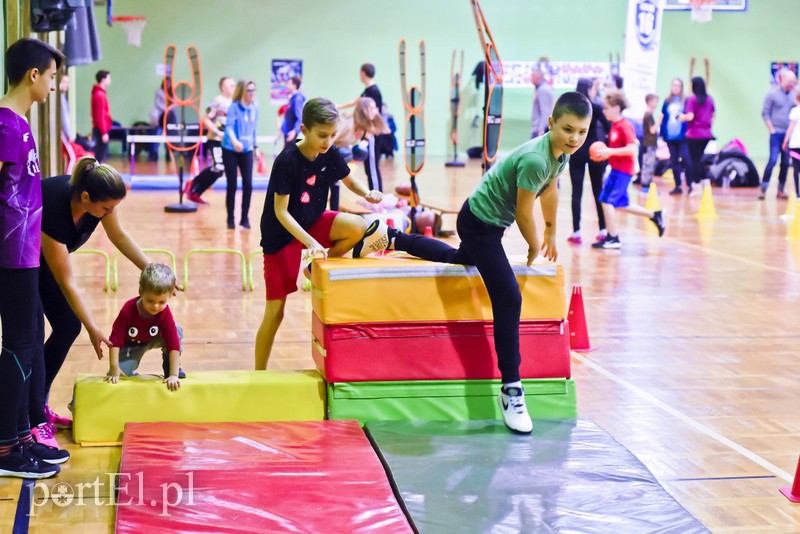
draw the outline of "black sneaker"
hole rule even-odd
[[[597,242],[591,245],[593,248],[600,249],[621,249],[621,243],[618,236],[607,235],[605,239]]]
[[[26,451],[22,444],[17,444],[9,455],[5,456],[0,456],[0,476],[34,479],[50,478],[60,473],[60,466],[51,464],[43,461],[39,458]]]
[[[671,195],[681,195],[683,194],[683,190],[681,186],[677,186],[668,193]]]
[[[244,219],[240,221],[240,226],[247,229],[250,229],[251,227],[250,223],[248,219]]]
[[[70,459],[70,454],[68,451],[54,447],[44,445],[35,441],[30,442],[23,442],[23,446],[26,452],[35,457],[49,464],[60,464],[65,462]]]
[[[235,224],[233,219],[228,219],[227,222],[227,228],[230,229],[235,229]]]
[[[165,380],[169,375],[169,362],[168,358],[162,358],[162,368]],[[184,371],[179,367],[178,379],[185,379],[186,375]]]
[[[656,225],[658,229],[659,237],[663,236],[666,227],[665,226],[663,218],[663,214],[661,210],[654,212],[654,216],[650,220]]]

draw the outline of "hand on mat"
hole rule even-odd
[[[557,260],[558,255],[555,236],[555,232],[547,232],[547,230],[544,234],[544,240],[541,248],[541,252],[544,257],[549,260],[553,262]],[[530,266],[530,260],[528,265]]]
[[[101,343],[103,343],[110,348],[111,342],[98,328],[87,329],[87,330],[91,343],[99,360],[103,359],[103,352]]]
[[[127,375],[119,369],[112,369],[108,371],[108,372],[104,380],[106,382],[112,383],[114,384],[118,383],[119,376],[123,376],[127,377]]]
[[[383,193],[377,190],[372,190],[363,197],[366,201],[373,204],[377,204],[381,202],[383,198]]]
[[[328,249],[324,248],[314,239],[308,246],[308,248],[303,250],[301,254],[301,261],[304,263],[309,262],[313,259],[319,257],[323,259],[327,259],[328,255]]]
[[[177,391],[180,387],[180,382],[178,376],[171,375],[162,381],[167,385],[167,388],[171,391]]]

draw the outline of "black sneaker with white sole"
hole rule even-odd
[[[48,463],[26,451],[22,444],[17,444],[9,455],[4,456],[0,456],[0,476],[30,479],[40,479],[52,477],[60,473],[60,466]]]
[[[591,244],[592,248],[601,249],[621,249],[621,243],[618,236],[607,235],[604,240]]]
[[[23,442],[23,446],[26,452],[35,457],[49,464],[60,464],[66,462],[70,457],[70,453],[66,450],[53,447],[42,444],[35,441],[30,442]]]

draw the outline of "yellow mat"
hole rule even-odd
[[[74,386],[74,417],[73,432],[75,441],[85,445],[121,442],[124,425],[128,422],[151,422],[164,421],[187,422],[249,422],[305,420],[323,420],[325,416],[326,387],[324,381],[316,370],[291,372],[265,371],[232,371],[190,372],[178,391],[170,392],[162,382],[162,378],[154,375],[144,375],[123,379],[117,384],[104,383],[103,377],[95,375],[79,375]]]
[[[451,321],[460,320],[492,320],[491,303],[480,275],[474,267],[436,263],[400,256],[387,256],[379,258],[365,258],[361,259],[335,258],[315,261],[312,270],[312,305],[314,311],[324,324],[363,322]],[[513,265],[523,296],[521,319],[564,319],[566,313],[565,282],[562,266],[555,264],[545,264],[532,266]]]

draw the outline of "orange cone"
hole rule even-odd
[[[570,338],[570,349],[577,352],[589,352],[596,349],[591,347],[587,328],[581,286],[573,286],[572,295],[569,307],[568,315]]]
[[[794,479],[793,484],[791,488],[788,487],[780,488],[780,492],[788,499],[792,502],[796,503],[800,502],[800,459],[798,465]]]

